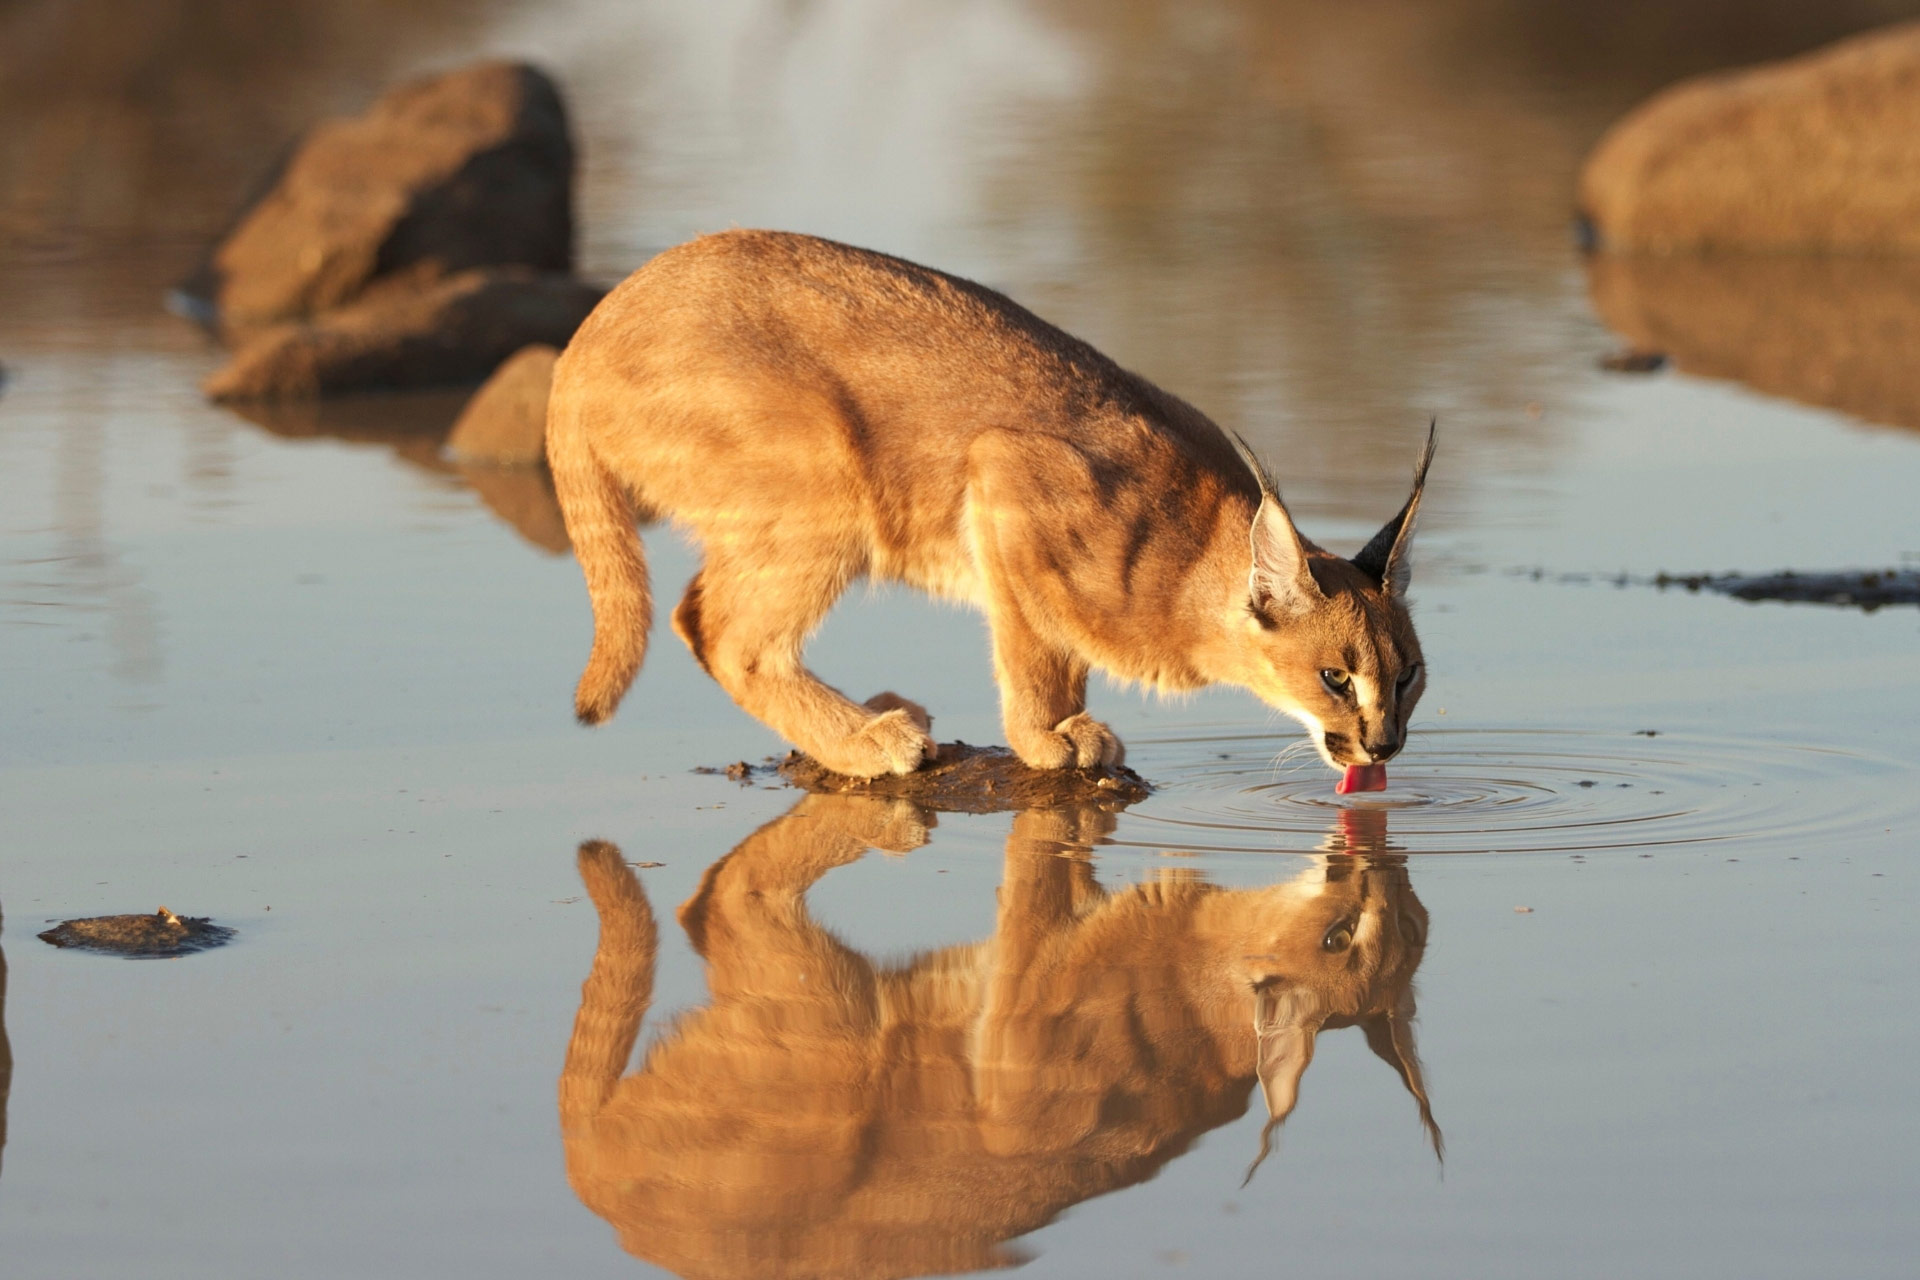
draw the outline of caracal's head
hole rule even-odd
[[[1251,560],[1244,614],[1238,621],[1250,649],[1246,683],[1260,698],[1306,725],[1325,761],[1336,768],[1381,766],[1403,747],[1409,717],[1425,688],[1425,667],[1407,604],[1412,534],[1435,441],[1431,427],[1409,498],[1401,509],[1351,561],[1324,552],[1302,539],[1272,483],[1243,444],[1242,449],[1260,484],[1262,496],[1250,529]]]

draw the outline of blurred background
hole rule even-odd
[[[12,0],[0,5],[0,265],[7,299],[0,332],[9,344],[87,343],[103,323],[143,325],[147,342],[183,342],[154,301],[186,272],[292,140],[320,116],[356,112],[399,78],[494,53],[530,58],[556,75],[568,96],[583,160],[579,207],[585,272],[611,283],[654,252],[704,230],[755,224],[811,231],[931,262],[1002,288],[1235,425],[1299,426],[1290,443],[1330,455],[1342,446],[1402,440],[1421,416],[1471,407],[1491,439],[1521,452],[1545,444],[1521,410],[1575,395],[1556,360],[1590,313],[1569,231],[1577,166],[1606,126],[1653,91],[1692,73],[1780,57],[1920,11],[1898,0],[1632,0],[1626,3],[1466,0],[959,3],[778,0],[691,5],[590,0],[287,0]]]

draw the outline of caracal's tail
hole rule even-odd
[[[565,526],[586,581],[595,621],[590,657],[576,690],[575,711],[582,724],[593,725],[609,719],[634,679],[644,660],[652,611],[648,572],[638,532],[636,501],[624,484],[595,457],[583,430],[582,407],[570,387],[564,358],[556,373],[548,414],[547,451]]]

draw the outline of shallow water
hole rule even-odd
[[[289,6],[309,21],[228,53],[127,22],[123,40],[64,41],[51,3],[0,13],[0,48],[72,74],[14,80],[0,269],[0,948],[0,1248],[8,1275],[773,1274],[769,1240],[810,1274],[934,1274],[1022,1256],[1036,1275],[1906,1275],[1917,1248],[1915,890],[1920,614],[1732,601],[1634,584],[1657,573],[1920,564],[1920,456],[1899,361],[1829,369],[1834,317],[1884,281],[1794,279],[1820,324],[1771,327],[1765,366],[1687,349],[1744,286],[1632,283],[1679,368],[1641,378],[1601,373],[1622,286],[1589,280],[1564,236],[1572,171],[1611,115],[1672,74],[1798,48],[1890,10],[1678,6],[1680,36],[1502,3],[1351,7],[593,3],[413,5],[375,40],[353,6]],[[664,634],[619,720],[588,734],[567,714],[590,619],[539,487],[449,467],[436,448],[459,397],[368,399],[251,420],[203,404],[193,388],[219,355],[156,304],[286,132],[404,72],[491,50],[535,54],[567,83],[584,143],[584,268],[609,280],[689,234],[740,223],[817,231],[929,261],[999,286],[1242,430],[1272,461],[1308,534],[1353,549],[1398,503],[1428,413],[1442,419],[1414,586],[1432,682],[1388,791],[1343,799],[1288,726],[1232,690],[1164,704],[1105,687],[1093,696],[1159,792],[1113,820],[798,809],[796,792],[689,772],[779,750]],[[1228,1009],[1179,985],[1250,955],[1184,932],[1196,896],[1239,904],[1288,938],[1364,884],[1384,912],[1361,935],[1426,941],[1364,996],[1384,1008],[1417,991],[1417,1060],[1447,1156],[1437,1163],[1397,1062],[1357,1027],[1326,1026],[1269,1158],[1243,1188],[1265,1124],[1254,998]],[[982,626],[910,595],[853,595],[813,645],[815,667],[858,694],[894,687],[930,705],[941,738],[1001,739]],[[568,1061],[666,1090],[699,1052],[694,1104],[602,1145],[624,1201],[563,1140],[555,1094]],[[239,930],[221,950],[140,966],[38,943],[45,922],[165,904]],[[1154,947],[1095,946],[1023,998],[992,983],[1054,894],[1089,907],[1095,880]],[[596,837],[635,864],[657,934],[603,945],[575,848]],[[597,952],[627,1014],[653,966],[640,1053],[567,1057]],[[772,867],[805,909],[769,917],[707,892],[704,960],[672,911],[712,884]],[[981,1034],[1027,1046],[1025,1074],[975,1075]],[[824,995],[795,987],[794,947],[845,980]],[[657,581],[684,580],[691,554],[650,536]],[[646,1201],[650,1178],[701,1193]],[[202,22],[237,8],[154,6]]]

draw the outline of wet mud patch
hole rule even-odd
[[[1152,790],[1142,777],[1127,767],[1044,770],[1027,767],[1008,748],[954,742],[939,744],[936,759],[914,773],[867,779],[836,773],[797,751],[761,767],[805,791],[827,794],[861,794],[902,798],[936,811],[974,813],[1089,806],[1115,812],[1145,798]],[[722,769],[703,770],[746,782],[754,769],[740,762]]]
[[[1883,570],[1823,572],[1787,571],[1767,574],[1681,575],[1661,573],[1652,580],[1659,589],[1682,588],[1691,592],[1708,591],[1747,601],[1776,601],[1823,604],[1872,610],[1889,605],[1920,605],[1920,570]]]
[[[1887,606],[1920,605],[1920,569],[1853,569],[1833,571],[1807,571],[1785,570],[1761,574],[1693,574],[1662,572],[1650,577],[1623,574],[1597,574],[1578,572],[1551,572],[1542,568],[1515,568],[1509,575],[1568,585],[1652,586],[1661,590],[1682,589],[1691,593],[1708,592],[1750,602],[1810,603],[1872,611]]]
[[[154,913],[80,918],[66,921],[37,935],[40,939],[58,947],[81,949],[133,958],[162,958],[186,955],[224,945],[236,934],[234,929],[212,923],[209,918],[181,916],[162,906]]]

